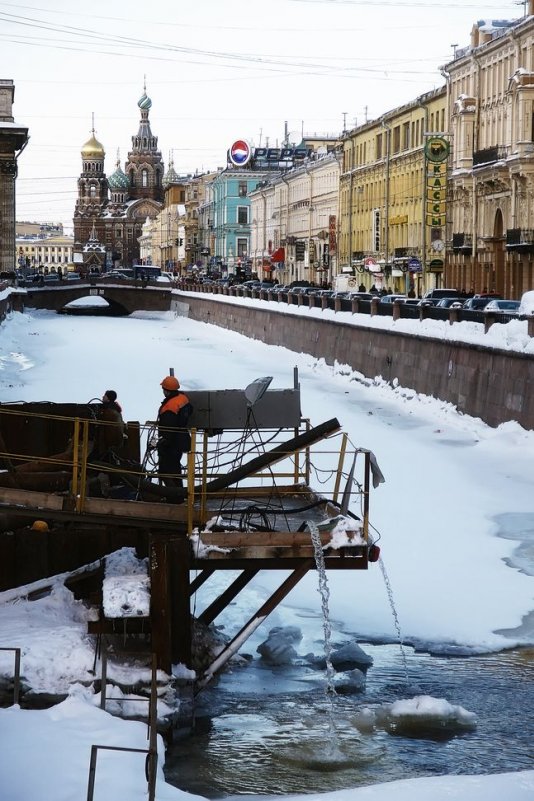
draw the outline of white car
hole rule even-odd
[[[499,312],[510,315],[518,315],[519,313],[520,301],[503,299],[493,299],[485,307],[484,311],[489,312]]]

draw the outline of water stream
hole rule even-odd
[[[379,565],[383,578],[394,622],[395,629],[397,634],[400,652],[403,662],[407,687],[409,684],[408,665],[404,645],[400,623],[394,600],[393,592],[382,556],[379,559]]]

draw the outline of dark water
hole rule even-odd
[[[526,649],[468,658],[439,658],[406,650],[409,681],[407,686],[403,661],[398,645],[363,646],[375,661],[368,672],[366,692],[355,695],[338,695],[335,699],[336,743],[329,734],[329,703],[324,691],[324,676],[307,668],[262,668],[256,660],[251,666],[235,669],[200,698],[195,732],[189,737],[174,743],[166,754],[166,780],[185,790],[211,798],[237,794],[280,794],[322,792],[419,776],[505,772],[534,768],[534,649]],[[414,737],[391,735],[380,729],[364,735],[355,727],[357,713],[362,707],[388,703],[427,694],[461,706],[477,715],[478,725],[474,731],[447,737]]]

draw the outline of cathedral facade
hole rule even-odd
[[[145,90],[138,103],[141,114],[138,133],[132,137],[132,146],[123,170],[118,158],[115,171],[107,178],[104,167],[105,149],[96,138],[94,128],[91,137],[81,148],[82,171],[78,180],[78,192],[73,219],[74,231],[74,260],[83,269],[93,267],[102,270],[119,266],[130,267],[139,261],[139,238],[146,220],[157,216],[163,206],[164,192],[164,166],[161,153],[158,149],[158,138],[151,133],[149,113],[152,103]]]

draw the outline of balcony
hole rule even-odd
[[[452,252],[459,253],[462,255],[472,255],[473,247],[473,238],[472,234],[460,233],[453,233],[452,240]]]
[[[483,166],[494,164],[497,162],[506,160],[508,153],[508,147],[504,146],[494,146],[473,152],[473,168]]]
[[[508,252],[527,253],[534,253],[534,229],[508,229],[506,232],[506,249]]]

